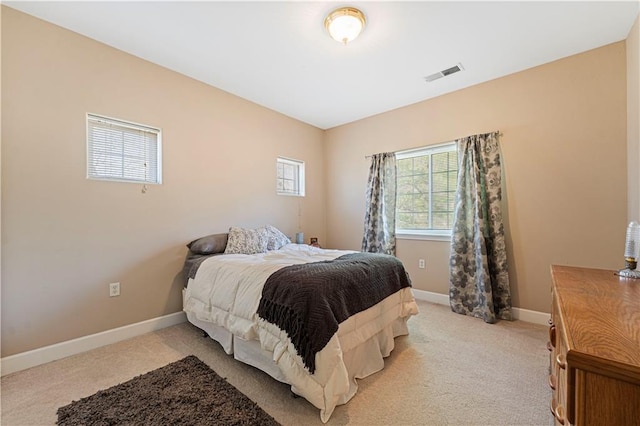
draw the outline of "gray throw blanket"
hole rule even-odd
[[[308,370],[313,374],[315,370],[315,356],[328,342],[337,331],[339,324],[354,314],[366,310],[402,288],[411,286],[410,279],[401,262],[391,255],[368,253],[354,253],[341,256],[335,260],[288,266],[273,273],[265,283],[257,312],[260,317],[286,331],[293,344]]]

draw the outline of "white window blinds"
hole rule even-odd
[[[158,184],[162,183],[161,172],[161,133],[160,129],[87,113],[87,177],[91,179],[112,180],[141,183]]]
[[[277,160],[277,173],[276,184],[277,194],[282,195],[305,196],[305,183],[304,162],[302,161],[278,157]]]
[[[429,147],[396,153],[397,163],[397,177],[396,232],[400,234],[429,235],[440,235],[449,234],[453,223],[455,197],[457,182],[458,163],[456,146],[454,142],[433,147]]]

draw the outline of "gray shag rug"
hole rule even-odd
[[[221,377],[198,358],[192,355],[172,363],[90,396],[71,403],[58,409],[58,425],[239,425],[280,425],[276,421],[256,404]]]

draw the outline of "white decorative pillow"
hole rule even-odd
[[[263,253],[267,251],[268,235],[265,228],[253,229],[235,227],[231,227],[229,231],[227,244],[224,253],[227,254],[250,254]]]
[[[271,225],[267,225],[263,228],[266,230],[268,237],[267,250],[277,250],[287,244],[291,242],[289,238],[277,228]]]

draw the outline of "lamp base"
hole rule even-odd
[[[622,269],[617,272],[617,275],[622,276],[620,277],[631,278],[640,279],[640,271],[628,269]]]

